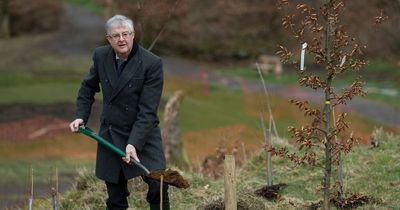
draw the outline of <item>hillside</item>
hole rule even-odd
[[[270,201],[254,195],[254,191],[264,186],[266,181],[265,152],[261,151],[253,154],[237,172],[237,186],[239,205],[239,209],[308,209],[312,204],[316,204],[322,196],[317,191],[322,178],[322,171],[319,167],[313,168],[306,166],[296,166],[284,159],[273,157],[273,164],[274,183],[284,183],[288,186],[282,189],[278,201]],[[400,157],[399,153],[400,147],[399,143],[400,137],[388,134],[379,129],[374,132],[380,142],[379,147],[359,146],[351,153],[344,157],[344,166],[346,177],[346,188],[347,194],[359,193],[369,197],[368,203],[356,209],[394,209],[400,206],[398,198],[400,193],[397,189],[400,185],[400,163],[397,161]],[[191,187],[185,191],[174,188],[170,190],[171,209],[181,210],[196,209],[222,209],[223,189],[223,179],[213,180],[194,172],[182,174],[191,182]],[[82,169],[73,189],[61,196],[61,209],[76,210],[104,208],[105,185],[93,176],[93,172]],[[140,179],[135,179],[130,181],[129,185],[131,193],[129,200],[132,209],[147,209],[145,198],[146,187]],[[35,209],[50,209],[49,200],[36,200]],[[281,140],[275,145],[292,147]]]

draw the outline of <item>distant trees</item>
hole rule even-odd
[[[10,30],[9,25],[10,27],[9,18],[9,0],[0,0],[1,9],[0,14],[0,37],[3,37],[8,38],[10,35]]]
[[[176,53],[212,59],[235,58],[255,58],[261,54],[274,54],[276,43],[288,43],[290,48],[295,44],[284,32],[280,26],[280,20],[284,15],[281,11],[276,9],[276,0],[230,0],[224,1],[204,0],[200,1],[192,0],[167,0],[163,1],[153,0],[134,0],[130,1],[120,0],[113,0],[115,12],[121,13],[133,17],[136,23],[137,37],[144,46],[150,46],[152,42],[166,23],[167,25],[154,50],[166,52],[171,49]],[[398,53],[400,49],[400,37],[396,35],[400,33],[400,4],[394,0],[370,0],[368,4],[362,1],[346,1],[346,12],[343,16],[343,25],[363,43],[369,42],[368,48],[363,51],[368,55],[396,59],[400,60]],[[371,17],[380,12],[378,8],[383,8],[394,24],[385,24],[381,26],[382,30],[375,33],[370,33],[371,29],[367,18]],[[318,4],[319,0],[307,0],[313,6]],[[170,10],[173,10],[170,18],[168,18]],[[96,0],[104,2],[109,0]],[[174,8],[176,1],[178,5]],[[370,40],[381,40],[374,42]]]
[[[35,0],[34,4],[23,0],[0,0],[0,37],[5,37],[16,36],[24,34],[39,33],[53,30],[58,28],[59,24],[60,24],[63,12],[62,3],[61,1],[47,0]]]

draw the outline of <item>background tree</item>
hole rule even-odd
[[[0,37],[3,37],[8,38],[10,35],[10,30],[9,25],[10,27],[9,18],[9,0],[1,0],[0,3],[1,7],[0,12]]]

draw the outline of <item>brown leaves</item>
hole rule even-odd
[[[300,86],[301,85],[307,86],[313,89],[324,88],[327,86],[326,82],[320,79],[320,77],[313,75],[306,75],[299,79]]]
[[[388,20],[389,17],[388,16],[383,14],[383,9],[382,11],[381,9],[380,14],[379,14],[373,19],[375,20],[374,25],[376,26],[381,24],[387,20]]]
[[[364,82],[360,81],[361,80],[357,80],[353,82],[349,88],[347,88],[343,89],[343,91],[341,95],[335,95],[335,99],[337,99],[337,103],[340,104],[346,104],[348,100],[350,100],[354,98],[352,97],[359,96],[365,96],[366,94],[367,93],[363,90]]]
[[[333,123],[332,120],[332,108],[339,104],[344,104],[358,95],[364,95],[363,86],[364,84],[359,77],[347,88],[342,90],[339,95],[333,86],[333,80],[343,73],[350,71],[358,71],[362,69],[366,63],[363,58],[366,47],[357,43],[355,38],[351,37],[341,22],[341,16],[344,11],[345,4],[345,0],[331,0],[324,3],[320,8],[315,8],[307,4],[297,4],[293,9],[293,4],[290,11],[298,11],[295,13],[288,13],[282,20],[283,27],[290,32],[292,36],[299,44],[308,43],[307,53],[313,55],[314,62],[320,68],[326,71],[325,75],[317,75],[307,71],[301,71],[300,74],[299,84],[314,89],[321,89],[325,94],[325,105],[323,110],[311,108],[307,101],[291,100],[291,103],[297,106],[304,115],[312,118],[311,124],[304,125],[299,128],[292,127],[288,127],[288,131],[295,142],[298,150],[302,154],[291,153],[285,148],[278,149],[269,147],[269,151],[276,155],[287,158],[298,164],[306,163],[314,165],[317,159],[315,151],[324,145],[329,149],[332,145],[332,152],[334,161],[338,161],[341,154],[351,151],[354,144],[359,139],[352,135],[340,141],[333,141],[338,137],[343,135],[349,128],[349,124],[347,121],[347,113],[341,113]],[[286,62],[292,57],[292,53],[284,47],[280,46],[277,54]],[[381,14],[375,18],[375,23],[380,23],[386,19],[381,10]],[[289,6],[289,1],[285,1],[281,0],[279,4],[285,6]]]
[[[288,6],[289,4],[289,0],[278,0],[277,3],[277,7],[278,9],[282,9],[284,6]]]
[[[274,148],[270,148],[266,151],[271,152],[271,155],[279,156],[283,158],[286,158],[299,165],[302,164],[316,165],[316,154],[313,152],[306,152],[305,154],[301,155],[299,155],[295,153],[290,153],[287,148],[279,148],[279,149],[272,147]]]
[[[280,56],[282,63],[288,63],[292,57],[293,56],[292,52],[289,51],[286,47],[279,45],[279,49],[276,54],[279,56]]]
[[[296,16],[294,15],[288,15],[282,18],[282,24],[285,29],[293,28],[295,26],[294,21],[294,20]]]
[[[308,101],[290,100],[290,104],[291,103],[297,106],[300,110],[304,112],[304,116],[313,116],[317,118],[322,118],[321,111],[317,109],[313,109],[308,106]]]

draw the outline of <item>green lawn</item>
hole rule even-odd
[[[197,98],[190,95],[183,100],[181,111],[182,127],[182,131],[199,131],[239,123],[244,123],[254,127],[259,127],[259,123],[258,119],[248,115],[245,111],[242,98],[243,96],[240,91],[233,91],[222,88],[212,88],[210,97],[204,98]]]
[[[371,93],[366,96],[367,99],[374,100],[393,106],[400,107],[399,101],[400,99],[400,83],[398,82],[400,79],[400,68],[381,60],[371,60],[364,70],[360,72],[365,82],[365,87],[370,87],[382,89],[390,89],[398,92],[396,97],[378,93]],[[232,77],[240,77],[255,80],[261,80],[258,72],[255,68],[245,67],[226,68],[216,67],[212,67],[217,74]],[[278,78],[272,73],[267,75],[263,75],[267,84],[294,85],[298,85],[298,74],[293,66],[284,66],[284,73]],[[345,87],[348,87],[357,76],[355,73],[346,73],[345,76],[341,75],[334,80],[333,85],[335,89],[339,90]],[[322,71],[313,70],[312,72],[324,79],[324,72]]]
[[[90,160],[74,159],[52,158],[46,159],[40,160],[42,159],[25,160],[21,159],[17,160],[13,159],[1,158],[0,161],[0,173],[2,178],[0,181],[0,185],[8,183],[12,183],[18,185],[26,185],[28,190],[30,183],[30,171],[32,166],[34,173],[34,180],[35,184],[43,184],[48,183],[50,178],[55,174],[56,167],[61,178],[59,182],[71,181],[72,176],[76,175],[77,168],[83,168],[94,169],[94,161]]]

